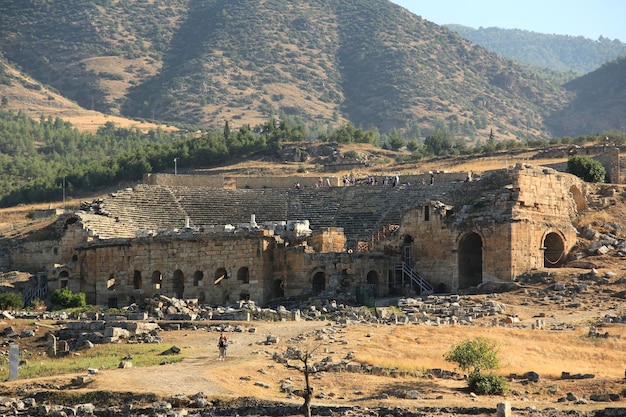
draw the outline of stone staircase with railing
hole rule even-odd
[[[44,301],[47,299],[49,292],[49,287],[46,283],[42,285],[30,288],[22,296],[25,306],[30,306],[36,300],[40,300]]]
[[[419,294],[432,294],[434,291],[434,287],[424,278],[408,265],[404,262],[399,262],[394,265],[394,269],[397,274],[401,274],[402,280],[404,283],[407,279],[413,288],[419,289]]]

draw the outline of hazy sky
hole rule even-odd
[[[541,33],[580,36],[596,40],[601,36],[626,42],[626,0],[390,0],[393,2],[428,20],[440,25],[449,24],[459,24],[475,28],[484,27],[498,27],[508,29],[521,29]]]

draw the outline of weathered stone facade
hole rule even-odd
[[[404,257],[410,256],[412,266],[435,285],[441,293],[466,288],[490,281],[509,281],[532,268],[554,267],[562,265],[568,252],[576,242],[576,230],[572,224],[578,212],[588,207],[583,194],[586,190],[586,185],[576,177],[547,168],[526,166],[519,166],[511,171],[503,171],[498,174],[503,185],[481,196],[474,195],[474,188],[461,189],[458,203],[463,204],[452,207],[437,201],[428,202],[411,210],[404,216],[400,229],[405,238]]]
[[[521,166],[492,172],[472,181],[462,181],[467,175],[447,175],[450,180],[407,187],[380,186],[328,187],[297,190],[289,189],[237,190],[196,186],[143,185],[118,192],[84,210],[58,219],[58,239],[15,245],[9,254],[13,269],[46,271],[51,289],[64,287],[86,293],[88,302],[101,305],[120,306],[160,294],[182,298],[194,298],[209,305],[251,299],[262,305],[276,299],[313,295],[359,299],[359,295],[382,296],[431,290],[437,292],[451,292],[494,281],[510,281],[530,269],[561,266],[577,238],[572,222],[586,206],[587,185],[575,177],[545,167]]]

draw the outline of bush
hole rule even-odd
[[[504,377],[492,374],[485,375],[475,372],[468,377],[468,386],[471,392],[480,395],[500,395],[505,393],[508,389],[508,383]]]
[[[15,310],[19,310],[23,308],[24,302],[21,295],[17,293],[0,293],[0,309],[4,310],[8,310],[10,309]]]
[[[605,181],[606,172],[604,166],[598,161],[586,156],[579,155],[575,155],[568,158],[567,171],[572,174],[577,176],[587,182],[600,183]]]
[[[86,297],[84,293],[75,293],[71,292],[67,287],[62,289],[58,289],[53,291],[50,296],[50,300],[52,304],[53,309],[60,309],[82,307],[86,306]]]
[[[483,337],[477,337],[470,340],[465,340],[454,347],[444,355],[445,360],[449,362],[457,363],[460,368],[465,372],[470,371],[470,374],[478,373],[482,370],[497,369],[499,366],[498,347],[496,342]]]

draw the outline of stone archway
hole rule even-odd
[[[199,271],[195,271],[193,275],[193,285],[196,287],[201,285],[203,281],[204,277],[204,273],[203,272],[198,270]]]
[[[273,289],[274,297],[280,298],[284,298],[284,281],[281,279],[276,279],[274,282]]]
[[[320,271],[316,273],[315,273],[312,279],[312,291],[314,295],[317,295],[324,291],[326,287],[326,277],[324,273],[325,272]]]
[[[142,289],[143,287],[142,276],[140,271],[136,270],[134,270],[133,279],[133,289]]]
[[[483,265],[482,254],[483,243],[480,235],[474,232],[465,235],[460,239],[458,247],[458,265],[459,289],[466,289],[479,284],[482,282],[482,269]]]
[[[228,279],[228,275],[226,269],[222,267],[223,268],[219,268],[215,271],[214,278],[214,285],[219,285],[224,279]]]
[[[162,281],[163,279],[161,271],[155,270],[152,274],[151,283],[153,284],[153,288],[156,290],[160,290],[162,286]]]
[[[544,251],[544,268],[554,268],[561,267],[565,260],[565,246],[562,237],[557,233],[551,232],[545,235],[542,248]]]
[[[242,267],[238,270],[237,275],[237,279],[242,283],[246,284],[249,283],[249,269],[246,267]]]
[[[184,275],[182,271],[177,269],[174,273],[173,278],[173,293],[174,297],[182,299],[184,295]]]
[[[371,288],[371,294],[376,297],[378,294],[379,279],[378,274],[376,271],[372,270],[368,272],[366,279],[367,284],[372,287]]]

